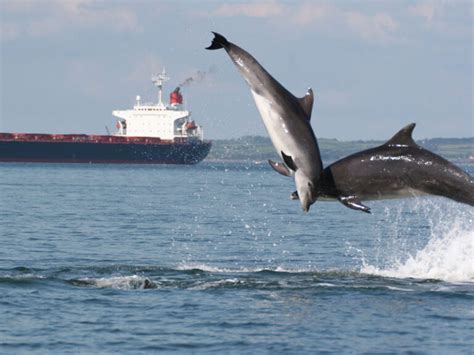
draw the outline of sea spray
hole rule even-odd
[[[381,223],[376,226],[379,230],[374,263],[361,250],[359,255],[362,265],[359,272],[381,276],[401,278],[435,279],[450,282],[474,282],[474,264],[473,260],[474,252],[474,211],[470,208],[439,198],[418,198],[400,203],[395,210],[385,209]],[[414,227],[413,218],[426,220],[425,226]],[[420,242],[425,241],[424,245],[420,247]]]

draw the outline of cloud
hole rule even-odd
[[[416,16],[422,17],[426,22],[431,23],[435,17],[435,16],[440,10],[440,6],[439,8],[438,4],[432,3],[422,3],[412,6],[411,5],[408,9],[409,14]]]
[[[337,6],[333,4],[325,2],[315,2],[311,1],[291,3],[285,2],[269,1],[271,2],[253,2],[242,4],[225,4],[221,5],[213,12],[213,16],[221,16],[230,17],[234,16],[255,17],[273,19],[280,24],[287,24],[296,25],[299,29],[318,28],[327,32],[331,32],[335,30],[345,33],[355,34],[366,41],[385,42],[393,39],[393,35],[399,28],[399,24],[387,13],[377,13],[374,15],[367,15],[361,12],[348,10],[346,6]]]
[[[38,5],[38,0],[16,0],[14,1],[2,1],[1,5],[2,11],[12,12],[14,13],[15,12],[20,13],[26,11],[24,10],[29,10]]]
[[[69,20],[78,25],[88,28],[100,27],[104,25],[109,28],[119,31],[135,31],[140,29],[137,18],[135,13],[127,8],[114,6],[112,1],[109,3],[107,7],[99,6],[101,3],[95,0],[72,0],[64,1],[58,0],[57,5],[61,4],[59,8],[60,10],[58,15],[64,16]]]
[[[2,22],[0,25],[0,40],[5,41],[10,41],[15,39],[19,37],[20,35],[20,29],[14,23],[8,22]]]
[[[387,42],[393,39],[393,34],[399,29],[399,24],[389,15],[385,13],[378,13],[372,16],[363,14],[359,12],[348,12],[346,15],[346,22],[350,29],[356,32],[363,38],[370,41],[383,42]]]
[[[450,1],[433,1],[431,2],[424,2],[408,7],[406,13],[423,25],[423,29],[439,34],[446,35],[458,38],[462,37],[467,38],[472,38],[472,22],[474,14],[474,8],[471,1]]]
[[[284,6],[283,6],[275,1],[270,1],[268,2],[260,2],[241,4],[225,4],[221,5],[214,11],[214,15],[227,17],[240,16],[252,17],[265,18],[277,16],[281,16],[284,12]]]
[[[297,5],[288,5],[284,3],[280,3],[276,1],[257,2],[226,4],[222,4],[213,12],[213,16],[233,17],[238,16],[262,18],[280,18],[281,20],[285,19],[294,23],[304,26],[308,25],[315,20],[323,18],[331,7],[327,5],[310,2],[301,3]]]
[[[14,40],[20,37],[44,37],[62,33],[66,30],[71,28],[88,29],[103,29],[116,32],[134,32],[142,30],[136,15],[132,10],[113,2],[100,2],[96,0],[69,0],[65,1],[59,0],[41,1],[20,0],[3,3],[2,8],[4,18],[0,25],[1,40],[6,41]]]
[[[321,21],[328,17],[333,12],[333,8],[328,5],[324,5],[313,3],[304,3],[292,14],[290,16],[290,20],[294,23],[298,24],[302,26],[306,26],[311,24],[316,21]]]

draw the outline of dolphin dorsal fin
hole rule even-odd
[[[391,146],[396,145],[403,145],[407,146],[412,145],[416,145],[416,144],[413,139],[412,136],[413,131],[416,125],[415,123],[412,123],[404,127],[399,131],[388,141],[384,144]]]
[[[314,96],[313,92],[311,88],[310,87],[304,97],[300,98],[298,98],[300,105],[305,113],[307,117],[307,119],[309,122],[311,118],[311,114],[314,100]]]

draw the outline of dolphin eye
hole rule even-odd
[[[308,182],[308,187],[311,188],[312,188],[312,183],[310,182]]]

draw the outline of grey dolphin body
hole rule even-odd
[[[361,200],[369,200],[408,197],[427,194],[443,196],[468,205],[474,206],[474,178],[470,175],[445,159],[423,148],[415,143],[412,138],[412,134],[415,124],[413,123],[403,128],[386,143],[381,146],[359,152],[337,161],[324,169],[321,180],[319,195],[326,198],[334,198],[351,208],[369,213],[370,209],[362,204]]]
[[[229,42],[221,35],[214,33],[215,37],[208,48],[209,50],[224,48],[245,79],[251,89],[252,94],[265,126],[275,148],[285,163],[276,164],[275,169],[281,168],[280,172],[284,172],[288,175],[294,175],[296,186],[302,207],[305,211],[309,210],[310,205],[316,201],[319,182],[322,170],[322,164],[318,144],[309,122],[313,103],[313,94],[311,88],[303,98],[297,98],[292,94],[277,81],[247,52],[233,43]]]

